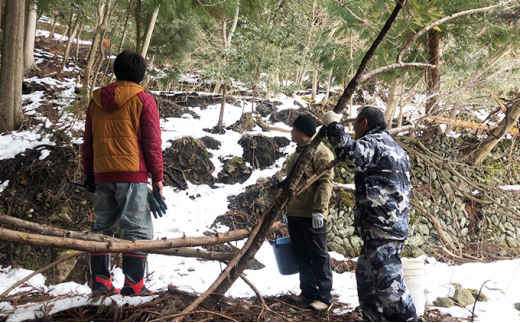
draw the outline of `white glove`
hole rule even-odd
[[[325,114],[322,119],[322,123],[326,126],[333,122],[338,122],[338,124],[343,116],[342,114],[338,114],[336,113],[332,110],[331,110],[326,113]]]
[[[312,219],[313,217],[312,224],[313,228],[316,229],[322,228],[324,224],[324,218],[322,214],[317,212],[313,212],[315,213],[312,213]]]
[[[286,224],[287,222],[288,224],[288,219],[286,213],[282,213],[282,220],[283,218],[282,223]]]

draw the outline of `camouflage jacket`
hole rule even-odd
[[[354,209],[356,232],[364,239],[386,239],[405,240],[408,235],[410,184],[410,164],[408,155],[393,139],[386,129],[376,128],[369,131],[361,138],[354,141],[344,130],[343,126],[335,122],[328,125],[327,134],[338,159],[355,171],[355,195],[356,201]]]

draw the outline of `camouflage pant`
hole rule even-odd
[[[365,240],[356,267],[356,276],[359,300],[363,315],[364,321],[374,321],[379,322],[388,321],[415,322],[418,320],[415,307],[403,280],[403,271],[400,256],[403,242],[398,240]]]

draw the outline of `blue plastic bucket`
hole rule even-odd
[[[275,256],[278,268],[281,275],[292,275],[298,273],[298,268],[295,257],[292,252],[292,248],[291,241],[290,237],[276,238],[278,233],[277,231],[275,238],[274,242],[271,242]]]

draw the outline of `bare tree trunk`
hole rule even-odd
[[[108,22],[111,12],[111,4],[112,0],[106,0],[106,2],[99,2],[98,9],[98,24],[95,31],[90,51],[88,57],[87,64],[85,68],[84,74],[83,89],[88,90],[90,83],[90,74],[96,59],[97,52],[99,47],[100,43],[102,43],[102,37],[107,26]]]
[[[312,102],[315,102],[316,100],[316,96],[318,84],[318,69],[316,65],[314,68],[314,70],[312,80],[311,98]]]
[[[79,52],[80,42],[81,38],[80,38],[82,30],[83,22],[83,20],[81,20],[81,21],[78,28],[79,29],[78,32],[76,39],[76,51],[74,63],[73,71],[77,71],[76,70],[78,64],[79,56]]]
[[[75,21],[74,26],[71,30],[72,31],[68,34],[68,38],[66,47],[65,51],[63,55],[63,59],[62,64],[58,73],[57,78],[61,78],[64,69],[67,65],[69,56],[70,49],[72,44],[72,42],[77,32],[80,25],[80,21],[81,17],[77,16]]]
[[[147,32],[144,39],[143,46],[142,46],[140,54],[146,59],[146,57],[151,38],[155,25],[158,14],[159,13],[160,5],[154,9],[154,10],[150,19],[150,20],[149,24],[147,28]]]
[[[111,49],[111,45],[110,38],[111,40],[114,34],[115,34],[116,28],[119,24],[123,17],[123,15],[120,15],[111,31],[107,37],[106,38],[109,42],[108,52],[107,59],[107,65],[104,73],[102,76],[101,80],[101,84],[104,84],[103,83],[108,71],[108,69],[110,66]],[[97,78],[99,77],[99,71],[102,65],[104,57],[104,46],[102,41],[100,44],[100,57],[96,64],[93,66],[97,66],[94,78],[92,87],[94,88],[97,82]],[[106,32],[106,28],[101,38],[105,39],[104,33],[105,34]],[[109,82],[110,83],[112,82],[112,78]],[[114,77],[114,74],[111,76]],[[126,29],[126,25],[125,23],[125,27]]]
[[[240,6],[240,0],[236,0],[236,10],[233,19],[232,25],[230,29],[229,33],[227,33],[227,24],[225,20],[223,21],[222,28],[223,39],[224,47],[224,51],[231,46],[232,38],[236,29],[238,18]],[[227,82],[223,79],[223,100],[219,117],[218,123],[216,127],[217,131],[221,132],[222,130],[223,118],[227,92]],[[225,66],[227,63],[227,57],[224,54],[223,62]]]
[[[276,99],[278,99],[280,94],[280,90],[281,76],[279,72],[276,73],[275,81],[276,89],[273,97]]]
[[[450,116],[449,117],[451,120],[456,121],[456,117],[458,113],[458,109],[456,108],[452,108],[450,112]],[[448,124],[446,129],[445,132],[446,133],[450,133],[453,128],[453,126],[452,124]]]
[[[272,75],[268,75],[268,80],[266,86],[266,92],[264,96],[264,99],[270,99],[272,97],[273,93],[273,91],[269,88],[270,86],[270,81],[272,77]]]
[[[94,64],[95,70],[93,78],[90,96],[92,96],[92,93],[96,85],[98,76],[99,75],[99,71],[105,58],[103,41],[102,40],[99,44],[99,53],[97,62]],[[104,29],[101,35],[101,39],[104,39],[104,34],[105,36],[106,29]]]
[[[55,17],[51,18],[52,19],[52,23],[49,35],[49,39],[52,40],[54,36],[56,25],[57,21],[56,23],[56,20]]]
[[[144,79],[142,87],[143,86],[144,88],[148,88],[150,83],[151,77],[150,73],[147,73]],[[151,58],[147,63],[149,71],[151,69],[152,69],[154,63],[155,55],[154,53]],[[182,90],[181,91],[182,93]]]
[[[141,47],[141,15],[142,1],[140,0],[136,0],[135,4],[135,8],[134,15],[136,27],[136,52],[139,52]]]
[[[223,86],[223,99],[221,105],[220,113],[219,115],[219,119],[216,127],[217,131],[221,132],[223,127],[223,120],[225,107],[227,91],[227,83],[224,83]]]
[[[3,34],[3,38],[1,52],[0,85],[0,132],[16,130],[20,126],[23,120],[22,101],[23,61],[25,6],[25,1],[13,0],[6,0],[5,11],[5,28]]]
[[[298,68],[296,73],[295,76],[294,80],[294,84],[299,85],[300,75],[303,71],[303,66]],[[296,98],[297,89],[295,89],[292,94],[292,98]]]
[[[120,45],[119,43],[118,52],[116,53],[120,53],[122,50],[126,36],[127,32],[130,15],[130,13],[128,13],[125,23],[123,31],[121,38]]]
[[[36,3],[29,0],[27,0],[27,6],[28,4],[27,13],[25,36],[24,57],[24,75],[34,70],[39,70],[36,64],[34,57],[34,51],[35,39],[37,16],[37,8]]]
[[[399,102],[398,91],[400,94],[401,83],[399,79],[395,78],[390,87],[389,95],[387,105],[387,107],[384,113],[384,118],[387,125],[388,129],[392,129],[392,124],[394,117]]]
[[[100,84],[105,84],[105,79],[108,75],[108,71],[110,67],[111,63],[111,54],[112,56],[111,47],[112,49],[111,45],[108,50],[107,59],[107,63],[100,82],[102,83]]]
[[[327,103],[328,103],[330,95],[331,84],[332,82],[333,70],[331,67],[329,74],[328,80],[327,83],[325,96],[321,103],[323,108],[324,110],[325,108]]]
[[[97,80],[99,76],[99,72],[103,63],[103,62],[105,59],[104,49],[102,44],[101,42],[101,46],[100,51],[98,56],[99,56],[97,61],[94,65],[95,68],[92,82],[91,89],[91,96],[93,91],[96,86]]]
[[[398,119],[397,128],[401,128],[402,127],[403,113],[403,108],[405,105],[404,94],[405,88],[404,84],[402,84],[399,97],[399,112]]]
[[[212,92],[214,94],[218,94],[220,92],[221,84],[221,79],[219,79],[215,85],[215,86]]]
[[[440,72],[439,68],[440,60],[440,33],[435,30],[430,30],[429,33],[427,42],[429,57],[429,64],[437,66],[434,68],[430,68],[426,69],[426,83],[429,96],[439,92],[440,88]],[[438,109],[438,96],[432,96],[426,103],[426,107],[425,109],[427,115],[433,112]]]
[[[120,53],[121,53],[123,47],[127,32],[130,15],[130,13],[129,11],[125,22],[125,23],[121,38],[121,40],[116,55]],[[110,84],[113,83],[113,82],[115,78],[115,72],[113,71],[110,79],[108,83]]]
[[[4,0],[0,0],[0,29],[4,30],[3,29],[3,25],[2,25],[4,18],[3,19],[4,9],[4,2],[5,2]]]

